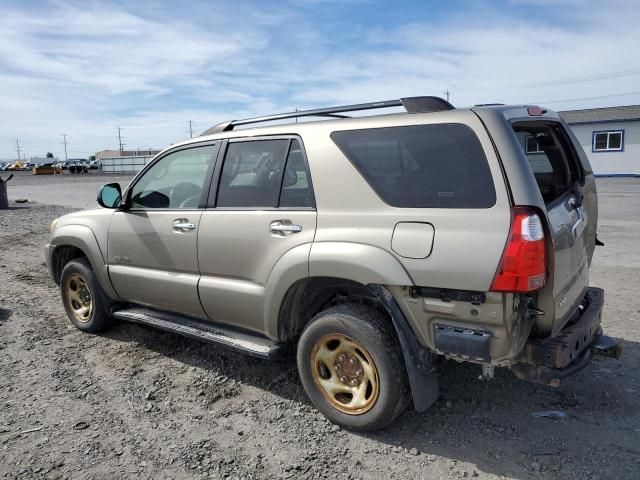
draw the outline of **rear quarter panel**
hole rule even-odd
[[[510,202],[499,162],[490,139],[478,117],[469,110],[455,111],[447,112],[389,116],[389,120],[372,125],[365,119],[359,122],[330,123],[332,128],[310,130],[302,133],[307,152],[316,195],[318,221],[315,242],[343,242],[367,245],[384,250],[401,264],[414,285],[457,289],[487,291],[491,284],[507,239],[510,222]],[[366,128],[429,124],[434,123],[458,123],[466,125],[475,132],[485,152],[494,182],[496,202],[493,207],[485,209],[415,208],[398,208],[387,205],[375,192],[329,136],[333,131]],[[392,234],[398,222],[427,222],[434,226],[433,247],[428,258],[416,259],[400,257],[391,248]]]

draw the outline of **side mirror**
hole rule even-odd
[[[117,183],[110,183],[102,186],[98,192],[97,201],[99,205],[105,208],[114,209],[120,205],[122,198],[121,186]]]

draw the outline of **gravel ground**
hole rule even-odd
[[[84,209],[97,207],[96,198],[99,187],[106,183],[119,182],[124,188],[133,177],[133,174],[104,174],[93,171],[89,174],[70,174],[66,172],[61,175],[34,176],[31,172],[13,172],[14,176],[7,184],[8,195],[10,199],[20,199],[25,198],[31,201],[46,204],[53,204]],[[0,177],[6,179],[11,172],[0,172]]]
[[[640,235],[640,180],[600,180],[601,220],[598,237],[608,245],[597,250],[592,269],[592,284],[607,289],[604,331],[622,340],[624,351],[621,360],[595,360],[588,368],[556,389],[523,383],[502,369],[491,382],[478,380],[478,367],[450,362],[440,363],[441,399],[422,415],[409,410],[387,430],[374,434],[354,434],[331,425],[309,404],[299,383],[293,359],[273,364],[136,325],[122,324],[102,336],[84,334],[72,328],[63,311],[56,286],[48,278],[42,255],[50,220],[72,209],[36,203],[12,204],[12,210],[0,211],[0,478],[245,478],[433,479],[478,478],[640,479],[640,342],[638,287],[640,256],[637,239]],[[532,417],[532,411],[561,410],[569,416],[561,421]]]

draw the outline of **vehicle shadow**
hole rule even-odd
[[[585,369],[556,389],[520,381],[506,369],[497,369],[494,380],[479,380],[479,366],[448,361],[437,362],[441,390],[439,399],[427,412],[418,413],[411,408],[387,429],[374,433],[340,432],[336,435],[363,437],[409,461],[422,461],[427,469],[430,462],[446,463],[451,475],[460,478],[488,474],[520,479],[535,478],[596,478],[599,465],[606,465],[605,478],[638,478],[640,458],[640,410],[637,399],[640,388],[640,343],[621,340],[624,354],[620,360],[596,359]],[[310,404],[298,380],[293,353],[283,361],[274,363],[253,358],[213,345],[205,344],[133,324],[122,324],[103,335],[114,340],[137,343],[168,358],[186,365],[210,370],[245,384],[267,391],[284,399]],[[532,412],[559,411],[567,416],[559,420],[533,417]],[[367,455],[352,448],[352,454],[364,462]]]

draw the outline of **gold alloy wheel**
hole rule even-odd
[[[69,306],[76,320],[82,323],[88,322],[92,318],[93,308],[92,293],[85,279],[78,273],[74,273],[65,281],[65,288],[68,306]]]
[[[342,334],[328,334],[319,339],[313,347],[311,354],[312,374],[314,381],[330,404],[338,410],[346,414],[355,415],[363,414],[373,407],[378,397],[379,391],[379,381],[377,369],[372,358],[364,347],[352,339]]]

